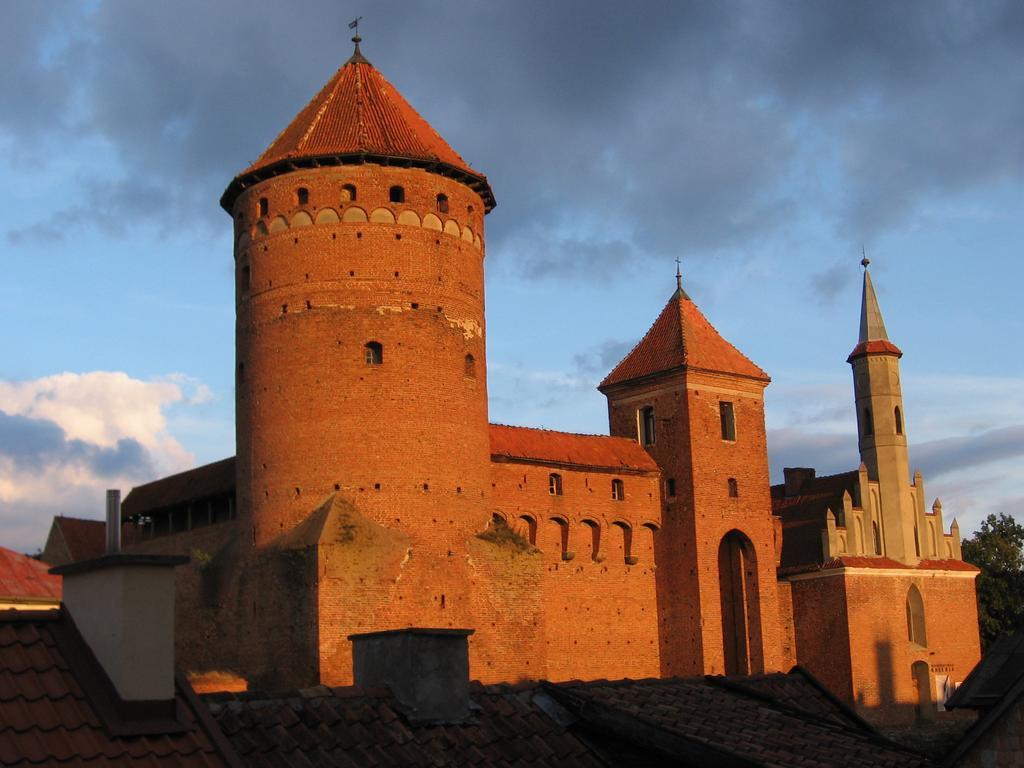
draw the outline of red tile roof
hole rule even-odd
[[[126,497],[122,505],[122,518],[126,519],[132,516],[174,506],[209,497],[232,493],[235,487],[235,456],[205,465],[133,488]]]
[[[230,748],[194,694],[182,688],[181,679],[177,691],[177,724],[161,733],[113,735],[123,721],[104,706],[104,695],[96,681],[107,682],[100,667],[68,618],[59,611],[13,611],[0,613],[0,766],[36,764],[90,766],[221,766],[236,765]]]
[[[902,357],[902,351],[894,344],[887,340],[872,340],[858,343],[848,357],[848,362],[858,357],[868,354],[888,354]]]
[[[228,208],[249,177],[269,172],[277,164],[304,159],[358,156],[367,162],[409,163],[462,177],[481,194],[488,210],[494,207],[493,195],[485,177],[471,168],[383,76],[379,71],[357,52],[345,63],[249,168],[242,172],[225,193],[221,204]]]
[[[63,562],[57,562],[51,558],[46,560],[51,565],[62,565],[68,562],[75,562],[97,558],[104,554],[106,546],[105,531],[105,521],[59,516],[55,516],[52,524],[51,537],[56,530],[63,542],[69,559]],[[138,538],[138,530],[134,524],[127,523],[122,525],[121,542],[126,546],[134,543]],[[47,550],[44,554],[44,560],[50,554]],[[47,546],[48,551],[50,542],[48,539]]]
[[[492,460],[522,460],[535,462],[645,471],[658,471],[657,464],[637,442],[627,438],[567,433],[531,428],[490,424],[490,437]]]
[[[0,601],[59,601],[62,594],[62,580],[60,576],[55,576],[48,573],[49,565],[24,555],[0,546]]]
[[[656,373],[684,367],[692,369],[732,374],[769,382],[769,376],[720,335],[682,289],[675,292],[645,336],[600,384],[599,389]]]

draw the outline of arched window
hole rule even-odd
[[[874,431],[872,413],[870,408],[865,408],[863,412],[863,432],[865,437],[872,436]]]
[[[436,201],[437,211],[441,213],[449,213],[449,204],[447,196],[444,194],[438,194],[436,197]]]
[[[585,519],[581,521],[585,537],[584,542],[589,538],[590,549],[589,554],[590,559],[595,562],[599,562],[604,559],[601,552],[600,545],[600,527],[595,521]]]
[[[903,434],[903,425],[901,411],[898,406],[894,408],[894,414],[896,434],[901,435]]]
[[[640,425],[641,439],[641,444],[646,446],[655,444],[655,424],[654,409],[651,405],[641,409],[641,421]]]
[[[535,519],[528,515],[523,515],[519,517],[520,529],[518,532],[526,538],[531,545],[536,545],[537,529],[537,524]]]
[[[405,203],[405,196],[404,187],[396,185],[389,188],[389,200],[393,203]]]
[[[872,521],[872,529],[875,554],[880,556],[882,553],[882,547],[880,529],[877,521]]]
[[[371,366],[383,364],[383,348],[381,344],[377,342],[368,342],[364,347],[365,364]]]
[[[267,198],[260,198],[258,205],[258,214],[260,217],[264,217],[268,215],[269,211],[269,204]]]
[[[612,479],[612,499],[616,501],[624,501],[624,485],[622,479]]]
[[[729,478],[727,482],[728,488],[728,493],[729,497],[734,498],[738,498],[739,495],[738,490],[738,484],[736,478]]]
[[[569,539],[569,526],[567,520],[560,518],[550,518],[548,524],[548,529],[547,538],[545,544],[549,542],[554,543],[558,555],[558,559],[565,561],[572,560],[575,554],[568,549]]]
[[[911,642],[923,647],[927,647],[927,641],[923,600],[917,587],[913,584],[909,589],[906,601],[906,610],[908,634],[908,638]]]
[[[475,357],[471,354],[466,354],[464,361],[464,375],[468,377],[476,377],[475,362]]]
[[[303,206],[309,204],[309,192],[308,188],[301,187],[297,189],[296,196],[298,205]]]
[[[638,562],[638,558],[632,553],[632,530],[630,526],[623,522],[614,522],[611,527],[616,531],[615,544],[618,551],[617,554],[621,555],[624,563],[628,565],[634,565]]]
[[[357,191],[355,186],[351,184],[344,184],[341,189],[341,202],[349,202],[357,200]]]
[[[563,492],[562,489],[562,478],[560,474],[556,473],[551,473],[549,476],[549,494],[557,496],[561,496]]]

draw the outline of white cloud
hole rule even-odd
[[[148,381],[136,379],[123,372],[96,371],[85,373],[64,373],[26,381],[0,381],[0,544],[26,551],[41,547],[54,514],[101,518],[105,488],[121,488],[125,493],[135,485],[194,466],[195,458],[168,430],[167,411],[174,407],[190,407],[210,401],[214,395],[205,384],[187,376],[175,374]]]

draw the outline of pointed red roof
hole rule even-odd
[[[769,382],[771,377],[721,336],[682,289],[677,289],[646,335],[600,384],[599,389],[652,374],[681,367],[737,375]]]
[[[228,209],[241,190],[255,182],[293,169],[293,165],[356,163],[367,162],[420,167],[460,179],[472,187],[483,197],[487,211],[494,207],[495,202],[486,177],[472,169],[359,51],[357,46],[355,54],[341,67],[321,90],[277,137],[252,165],[237,176],[222,197],[222,206]]]

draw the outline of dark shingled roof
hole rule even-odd
[[[277,697],[260,694],[216,694],[203,697],[245,765],[362,766],[646,766],[679,765],[778,766],[873,768],[923,768],[929,761],[886,740],[799,668],[790,673],[738,678],[703,677],[686,679],[605,681],[481,686],[472,683],[470,691],[475,708],[467,722],[417,725],[403,718],[388,691],[321,687]]]
[[[491,424],[490,429],[491,454],[494,459],[517,460],[617,469],[657,471],[658,465],[635,440],[619,437],[567,433],[540,429]]]
[[[347,768],[379,766],[523,766],[607,766],[583,742],[533,704],[537,686],[474,686],[470,691],[477,708],[470,721],[460,724],[412,725],[399,714],[388,690],[319,687],[272,699],[258,694],[215,694],[202,697],[246,766],[337,766]]]
[[[679,289],[672,296],[648,332],[634,348],[599,385],[599,389],[652,374],[684,367],[699,370],[732,374],[767,382],[771,380],[768,375],[720,335],[683,290]]]
[[[90,766],[234,766],[232,749],[181,677],[177,687],[177,721],[174,728],[149,735],[139,733],[144,728],[119,728],[125,724],[114,711],[103,685],[110,683],[64,611],[0,611],[0,766],[32,764]],[[135,735],[114,735],[128,730]]]
[[[783,526],[783,547],[780,567],[784,569],[822,563],[823,559],[821,533],[826,524],[826,511],[831,508],[837,515],[841,514],[843,494],[848,491],[853,498],[859,475],[857,470],[833,475],[808,478],[795,496],[786,496],[784,484],[771,486],[771,499],[774,514],[781,518]]]
[[[602,725],[609,734],[632,732],[642,736],[654,748],[689,758],[694,765],[787,766],[863,768],[912,768],[930,765],[927,759],[886,740],[864,723],[851,723],[849,712],[835,701],[830,707],[818,686],[803,673],[749,678],[725,678],[681,679],[575,683],[551,687],[553,698],[581,717]],[[804,685],[804,697],[790,689],[780,698],[771,697],[772,686],[782,683],[781,678],[790,678],[785,682]]]
[[[1019,716],[1024,698],[1024,633],[1016,633],[998,639],[944,705],[949,709],[962,708],[979,710],[979,717],[942,763],[943,768],[960,765],[966,755],[973,751],[980,741],[984,747],[984,737],[1003,722]]]
[[[170,507],[196,500],[233,492],[235,487],[235,457],[230,457],[225,459],[170,476],[133,488],[126,497],[122,505],[122,520],[136,515]]]

